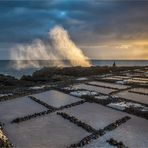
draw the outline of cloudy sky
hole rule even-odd
[[[27,44],[31,43],[34,39],[41,39],[46,42],[48,39],[48,31],[56,25],[60,25],[64,27],[69,33],[72,39],[83,51],[89,58],[100,59],[148,59],[148,0],[80,0],[0,0],[0,59],[10,59],[10,52],[16,45],[21,44]]]

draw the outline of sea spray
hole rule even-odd
[[[82,50],[75,45],[75,44],[70,38],[67,31],[65,30],[60,26],[55,26],[49,33],[52,43],[52,44],[54,48],[57,52],[58,53],[59,53],[61,58],[62,56],[65,59],[69,60],[72,66],[76,66],[80,65],[82,66],[89,67],[90,65],[89,61],[88,63],[88,58],[83,54]]]
[[[13,68],[17,69],[34,68],[38,68],[42,66],[47,66],[51,64],[50,60],[52,60],[52,66],[62,66],[64,65],[61,60],[60,62],[59,59],[56,55],[54,55],[49,44],[46,44],[42,41],[38,39],[38,40],[33,41],[31,44],[25,45],[19,45],[12,50],[11,55],[12,59],[17,59],[14,61]],[[44,65],[41,65],[40,60],[45,60]]]
[[[69,61],[71,67],[72,66],[80,66],[89,67],[90,65],[88,59],[78,47],[73,42],[70,38],[67,31],[63,28],[60,26],[55,26],[54,28],[49,31],[49,39],[50,39],[52,43],[50,43],[50,40],[48,43],[44,43],[43,41],[38,39],[34,40],[31,44],[23,45],[19,45],[11,50],[11,57],[12,59],[16,59],[15,63],[13,65],[14,68],[17,69],[34,68],[32,67],[38,68],[42,66],[62,66],[66,66],[62,60],[65,59]],[[40,60],[46,60],[46,62],[44,62],[44,65],[41,65]],[[52,61],[52,65],[51,65],[51,61]]]

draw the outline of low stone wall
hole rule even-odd
[[[85,100],[81,100],[81,101],[76,102],[63,106],[62,106],[58,108],[57,109],[57,110],[61,110],[67,108],[73,107],[79,105],[80,105],[86,102]]]
[[[12,125],[14,123],[18,123],[32,119],[40,116],[44,116],[44,115],[52,113],[59,110],[64,110],[62,109],[73,107],[84,103],[87,101],[82,100],[74,103],[73,103],[63,106],[62,106],[58,108],[52,108],[54,109],[50,108],[49,110],[36,113],[22,117],[20,117],[16,118],[11,121]]]
[[[65,113],[61,112],[57,112],[57,115],[59,115],[63,117],[65,119],[66,119],[80,127],[84,129],[88,132],[93,133],[91,132],[96,132],[96,130],[94,128],[87,124],[81,121],[73,116],[71,116]]]
[[[97,139],[102,136],[108,132],[109,132],[115,129],[122,124],[129,120],[131,118],[128,116],[126,116],[122,118],[118,120],[117,120],[114,122],[105,127],[104,128],[92,133],[91,135],[85,137],[77,143],[75,144],[70,145],[69,148],[75,148],[82,147],[90,143],[94,140]]]
[[[106,141],[106,143],[107,141],[110,145],[115,146],[118,148],[129,148],[123,144],[123,142],[115,140],[112,138]]]
[[[11,123],[18,123],[29,120],[33,118],[34,118],[48,114],[54,112],[50,110],[48,110],[46,111],[40,112],[29,115],[23,117],[19,117],[12,120]]]
[[[56,110],[56,108],[52,106],[51,106],[48,104],[32,96],[29,96],[29,98],[38,103],[42,105],[48,109],[52,111],[55,110]]]

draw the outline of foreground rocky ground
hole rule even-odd
[[[147,138],[148,138],[148,89],[148,67],[95,67],[87,68],[76,67],[72,68],[45,68],[36,72],[31,76],[24,76],[19,80],[9,76],[0,76],[1,85],[0,98],[0,147],[52,147],[56,148],[61,147],[84,147],[88,148],[103,147],[116,147],[120,148],[131,147],[142,147],[144,148],[148,146]]]

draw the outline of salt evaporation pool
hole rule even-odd
[[[73,103],[82,100],[76,97],[72,96],[71,96],[61,92],[54,90],[49,90],[51,91],[47,91],[42,93],[36,94],[31,96],[33,96],[42,101],[43,101],[48,104],[54,107],[58,107]]]
[[[123,124],[114,130],[108,133],[102,137],[101,137],[98,139],[93,141],[92,143],[85,146],[83,147],[86,148],[96,148],[101,147],[105,148],[107,147],[111,148],[114,146],[112,146],[107,143],[106,144],[106,140],[110,140],[108,139],[112,138],[118,141],[122,141],[125,145],[126,146],[130,148],[147,148],[148,144],[148,139],[147,141],[148,135],[148,121],[145,119],[140,118],[133,116],[132,117],[132,118],[124,124]]]
[[[34,114],[32,113],[40,112],[48,109],[46,109],[46,108],[30,99],[27,97],[21,97],[23,98],[18,98],[6,101],[0,102],[0,121],[6,123],[10,122],[15,118],[25,116],[29,114]]]
[[[63,118],[59,116],[54,113],[52,113],[52,114],[40,117],[41,118],[34,118],[33,120],[29,120],[25,122],[23,122],[19,124],[10,124],[5,126],[5,131],[8,136],[9,140],[13,142],[14,146],[14,147],[23,148],[37,148],[41,147],[60,148],[64,148],[68,146],[72,143],[75,143],[84,137],[88,135],[89,135],[89,133],[74,124],[71,123]]]
[[[132,77],[124,76],[120,76],[116,75],[118,76],[114,76],[112,77],[123,79],[130,79]]]
[[[125,89],[129,87],[128,85],[123,85],[110,83],[103,82],[95,81],[91,81],[93,82],[89,82],[89,84],[102,86],[115,88],[116,89]]]
[[[114,89],[106,88],[94,86],[92,86],[84,84],[79,84],[77,85],[73,85],[73,88],[78,89],[84,89],[94,91],[105,94],[108,94],[116,90]]]
[[[131,79],[135,80],[146,81],[148,82],[148,78],[135,77]]]
[[[122,91],[124,92],[120,92],[112,96],[124,98],[130,100],[136,101],[142,103],[148,104],[148,96],[146,95],[138,94],[126,91]]]
[[[121,78],[111,77],[105,77],[101,79],[104,80],[113,80],[117,81],[122,80]]]
[[[132,148],[139,147],[144,148],[148,146],[148,139],[147,141],[148,135],[148,121],[145,119],[140,118],[133,116],[132,119],[127,122],[120,127],[113,131],[114,132],[109,133],[110,135],[111,136],[118,140],[120,140],[124,142],[125,144],[126,145]]]
[[[105,77],[101,79],[108,80],[113,80],[117,81],[129,79],[132,77],[124,76],[108,76],[110,77]]]
[[[135,88],[131,89],[131,91],[136,92],[148,94],[148,88]]]
[[[128,114],[121,112],[117,111],[110,108],[105,107],[101,105],[93,103],[86,103],[78,106],[72,107],[74,108],[65,109],[62,111],[68,113],[70,115],[74,116],[80,120],[90,125],[96,129],[104,128],[104,127],[118,119],[123,117]]]
[[[148,84],[148,81],[137,79],[127,79],[129,80],[124,80],[124,82],[128,84],[129,83],[135,83],[144,84]]]

